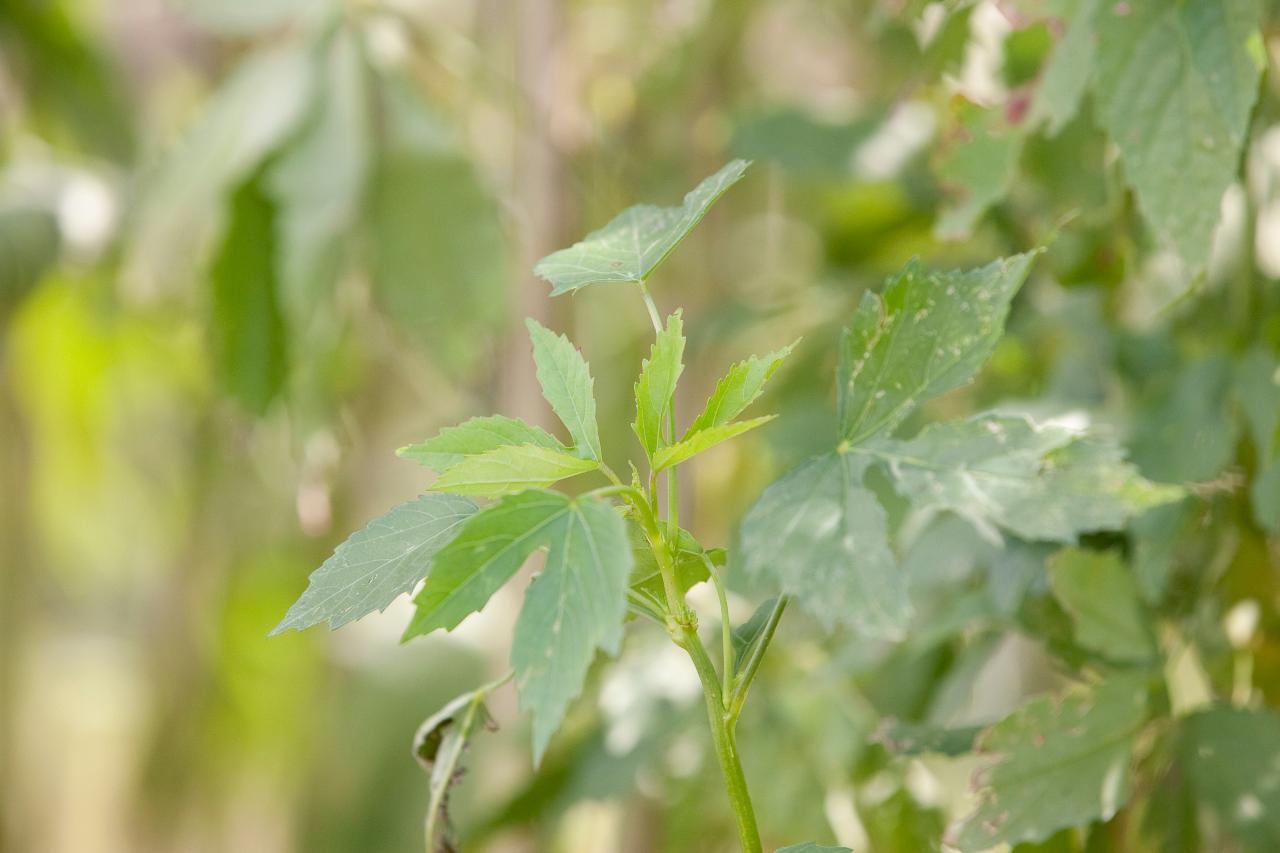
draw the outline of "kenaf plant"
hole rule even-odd
[[[604,462],[589,364],[567,338],[528,320],[538,382],[571,441],[500,414],[472,419],[399,452],[438,473],[428,493],[391,511],[348,539],[320,569],[275,632],[327,622],[333,629],[380,608],[422,583],[404,639],[456,627],[506,584],[534,551],[546,550],[545,564],[528,589],[515,628],[509,675],[455,700],[421,727],[414,748],[431,773],[427,849],[448,841],[443,808],[467,741],[489,718],[483,701],[494,687],[513,677],[521,708],[531,714],[533,757],[536,764],[581,688],[597,651],[618,654],[629,613],[656,622],[689,657],[702,684],[709,726],[743,851],[763,849],[735,735],[737,720],[782,616],[792,599],[828,631],[842,625],[868,637],[903,638],[912,615],[906,580],[896,561],[888,516],[866,476],[875,468],[919,513],[957,513],[995,544],[1007,533],[1020,540],[1073,543],[1082,532],[1119,528],[1134,514],[1182,494],[1142,479],[1109,441],[1056,423],[1039,424],[1022,415],[992,412],[928,427],[910,439],[892,433],[919,404],[972,380],[1001,335],[1011,301],[1026,278],[1036,253],[1013,256],[970,271],[933,273],[912,261],[877,294],[867,293],[840,341],[836,428],[829,451],[797,467],[767,489],[748,513],[732,550],[706,547],[681,526],[677,482],[680,466],[707,449],[771,421],[772,415],[741,419],[792,347],[731,365],[701,412],[680,430],[673,403],[686,347],[679,310],[663,319],[646,285],[653,273],[749,165],[739,159],[700,183],[677,208],[631,207],[584,240],[537,263],[556,296],[594,285],[634,285],[648,311],[656,338],[636,380],[634,432],[644,456],[623,478]],[[1115,682],[1081,705],[1071,725],[1108,737],[1115,717],[1141,718],[1145,689],[1132,679]],[[1016,839],[1017,804],[984,802],[956,838],[964,850]],[[778,592],[739,627],[730,623],[726,587],[728,572],[742,572]],[[709,651],[685,594],[709,580],[719,599],[720,623]],[[1019,728],[1002,724],[991,731],[1011,758],[991,773],[992,785],[1019,768]],[[1108,773],[1117,748],[1099,754],[1087,736],[1054,745],[1057,751],[1081,750]],[[548,487],[589,473],[604,481],[573,496]],[[1055,705],[1040,710],[1053,719],[1069,712]],[[787,850],[834,849],[807,843]],[[1073,792],[1069,786],[1057,789],[1066,804]]]

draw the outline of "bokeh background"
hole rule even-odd
[[[630,455],[628,394],[651,330],[632,288],[597,288],[552,302],[531,264],[638,200],[669,204],[733,155],[755,159],[751,170],[651,283],[661,309],[684,306],[690,345],[680,394],[693,411],[728,362],[804,338],[760,410],[785,413],[774,425],[698,460],[682,502],[700,539],[720,545],[761,487],[830,436],[834,339],[862,293],[915,254],[934,266],[965,266],[1044,243],[1051,246],[980,383],[939,401],[921,420],[1011,399],[1042,412],[1071,412],[1117,429],[1148,477],[1198,484],[1196,504],[1150,541],[1181,544],[1150,556],[1186,612],[1196,611],[1229,662],[1248,654],[1250,674],[1208,661],[1201,675],[1245,704],[1280,701],[1276,608],[1280,498],[1259,488],[1280,336],[1280,145],[1275,94],[1266,82],[1237,183],[1228,192],[1206,275],[1192,276],[1150,236],[1088,107],[1056,134],[1032,137],[1006,170],[999,149],[966,161],[978,114],[1014,124],[1058,31],[1019,20],[1013,4],[781,0],[4,0],[0,23],[0,850],[18,853],[419,850],[427,780],[408,752],[414,727],[451,697],[504,671],[520,583],[454,633],[398,645],[408,601],[341,631],[266,636],[335,544],[370,518],[423,490],[429,474],[392,451],[471,415],[499,412],[551,426],[531,371],[524,315],[570,333],[592,362],[611,464]],[[1059,678],[1044,649],[1045,591],[1033,575],[986,621],[969,619],[980,546],[958,525],[917,537],[908,556],[923,606],[919,630],[899,647],[820,637],[790,614],[742,725],[747,769],[771,841],[823,837],[874,851],[934,850],[936,830],[971,797],[964,760],[892,763],[867,738],[883,716],[985,723]],[[451,814],[467,851],[727,850],[732,836],[691,668],[656,630],[636,628],[619,663],[596,677],[536,774],[529,762],[527,725],[507,688],[493,699],[500,730],[477,741]],[[1252,412],[1230,392],[1246,374],[1262,388]],[[738,587],[733,612],[744,617],[758,597]]]

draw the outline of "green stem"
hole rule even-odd
[[[730,697],[735,665],[732,637],[732,628],[730,620],[726,587],[718,569],[704,551],[701,557],[707,569],[718,596],[721,619],[722,673],[722,697]]]
[[[733,689],[727,701],[728,720],[731,727],[735,725],[746,699],[747,694],[779,623],[789,601],[789,596],[783,595],[777,599],[759,639],[748,649],[747,655],[739,672],[735,675]]]
[[[662,330],[662,325],[659,312],[645,282],[639,282],[639,287],[656,335],[661,334]]]
[[[690,655],[702,683],[713,742],[731,806],[734,813],[739,837],[743,853],[762,853],[762,846],[753,806],[737,748],[733,727],[727,715],[714,666],[702,646],[695,629],[685,626],[682,645]]]

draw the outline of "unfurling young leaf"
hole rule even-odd
[[[1075,690],[1064,697],[1046,697],[1033,700],[979,736],[978,749],[995,757],[995,763],[974,776],[981,787],[977,809],[949,831],[948,843],[966,853],[987,850],[998,845],[1044,841],[1060,829],[1110,819],[1129,798],[1132,754],[1139,733],[1147,719],[1147,686],[1145,676],[1116,677],[1093,688]]]
[[[607,224],[571,247],[555,252],[537,263],[534,272],[552,285],[552,295],[558,295],[595,284],[626,283],[643,283],[688,234],[724,192],[742,177],[750,163],[742,160],[733,160],[686,195],[680,207],[661,208],[651,205],[639,205],[626,209]]]
[[[645,360],[635,387],[637,411],[633,429],[650,458],[663,443],[661,431],[663,423],[670,418],[670,403],[683,368],[682,358],[685,344],[681,315],[678,311],[669,317],[665,329],[656,336],[649,359]]]
[[[1010,302],[1026,278],[1035,252],[996,261],[984,267],[963,272],[927,272],[914,260],[889,282],[882,295],[868,293],[842,339],[837,389],[840,436],[854,445],[873,436],[889,433],[917,404],[968,382],[986,360],[1002,333]]]
[[[396,452],[401,457],[414,460],[438,473],[443,473],[469,456],[477,456],[501,447],[531,445],[551,450],[565,450],[564,445],[544,430],[515,419],[496,415],[472,418],[457,426],[445,428],[435,437],[424,442],[404,447]]]
[[[327,620],[334,629],[387,606],[398,596],[411,590],[426,575],[434,556],[457,535],[463,525],[478,509],[473,502],[463,497],[436,494],[423,496],[393,509],[347,539],[323,565],[312,574],[308,588],[292,606],[281,623],[272,631],[273,635],[291,628],[300,630]]]
[[[531,337],[538,378],[544,396],[573,438],[578,456],[600,462],[601,452],[592,379],[587,364],[581,354],[566,337],[550,331],[531,318],[526,321]]]
[[[794,348],[794,344],[762,357],[754,356],[733,365],[725,376],[717,384],[703,411],[689,426],[686,436],[730,422],[760,396],[766,383]]]
[[[679,442],[658,451],[653,460],[654,470],[659,471],[681,463],[698,454],[714,446],[772,421],[776,416],[768,415],[744,421],[735,422],[719,425],[688,434]]]
[[[597,469],[600,463],[572,455],[562,450],[547,448],[535,445],[502,446],[476,456],[467,457],[443,473],[431,486],[434,491],[481,496],[494,496],[549,486],[561,480]]]

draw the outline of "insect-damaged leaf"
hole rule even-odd
[[[571,498],[554,492],[531,490],[503,498],[475,515],[452,543],[437,555],[432,571],[415,601],[419,609],[405,633],[405,639],[441,628],[452,630],[467,615],[481,608],[537,548],[549,549],[545,567],[529,588],[516,628],[512,657],[522,707],[533,713],[535,760],[539,759],[571,700],[579,694],[589,664],[598,648],[615,654],[621,638],[627,586],[634,561],[623,520],[607,502],[591,498]]]
[[[1236,849],[1258,853],[1280,849],[1280,717],[1272,709],[1216,707],[1190,715],[1181,724],[1179,739],[1184,766],[1199,805],[1239,847],[1221,846],[1212,849]]]
[[[724,192],[742,177],[749,163],[742,160],[733,160],[686,195],[681,206],[663,208],[650,205],[639,205],[626,209],[602,228],[589,234],[584,240],[544,258],[535,265],[534,272],[552,285],[552,295],[558,295],[594,284],[643,282],[689,233]]]
[[[948,843],[967,853],[989,849],[999,844],[1043,841],[1060,829],[1111,818],[1129,797],[1132,752],[1137,735],[1148,717],[1146,676],[1118,677],[1089,689],[1077,689],[1064,696],[1035,698],[979,737],[978,750],[996,756],[995,762],[974,777],[981,785],[978,809],[950,830]]]
[[[644,361],[635,389],[637,412],[633,429],[650,458],[662,443],[661,428],[670,413],[670,402],[683,368],[682,360],[685,342],[680,311],[669,317],[665,329],[658,334],[648,359]]]
[[[500,447],[475,456],[469,456],[447,470],[430,487],[435,491],[481,496],[494,496],[549,486],[560,480],[594,470],[599,467],[599,463],[572,455],[563,451],[534,445],[520,445]]]
[[[424,495],[390,511],[347,539],[324,564],[311,575],[309,586],[273,631],[273,635],[291,628],[301,629],[326,621],[335,629],[376,610],[382,610],[401,594],[409,591],[425,576],[433,558],[456,534],[477,509],[471,500],[450,495]]]
[[[443,429],[438,435],[426,441],[398,449],[397,455],[413,460],[442,474],[468,456],[476,456],[501,447],[520,445],[532,445],[552,450],[565,449],[560,442],[544,430],[515,419],[496,415],[470,419],[456,426]]]
[[[889,282],[882,295],[867,293],[841,341],[837,393],[841,437],[852,445],[890,431],[919,403],[969,381],[987,358],[1003,330],[1011,299],[1025,280],[1036,252],[1001,259],[981,268],[962,272],[927,272],[914,260]]]
[[[1070,543],[1082,532],[1122,528],[1128,519],[1153,507],[1182,497],[1182,489],[1150,483],[1125,461],[1120,447],[1057,424],[1038,425],[1025,416],[985,414],[968,419],[930,425],[912,440],[875,439],[848,452],[867,455],[885,463],[897,490],[919,510],[954,512],[974,524],[988,539],[1000,542],[1000,527],[1026,540],[1047,540]]]
[[[580,456],[599,461],[601,453],[592,378],[586,361],[574,345],[563,335],[556,334],[529,318],[526,322],[531,336],[538,378],[544,396],[556,414],[570,432]]]
[[[886,514],[872,493],[863,486],[863,476],[871,461],[866,457],[832,452],[808,461],[767,488],[745,517],[740,528],[738,553],[745,573],[771,578],[830,630],[838,623],[849,624],[870,635],[901,638],[910,612],[905,579],[899,571],[889,543]]]

